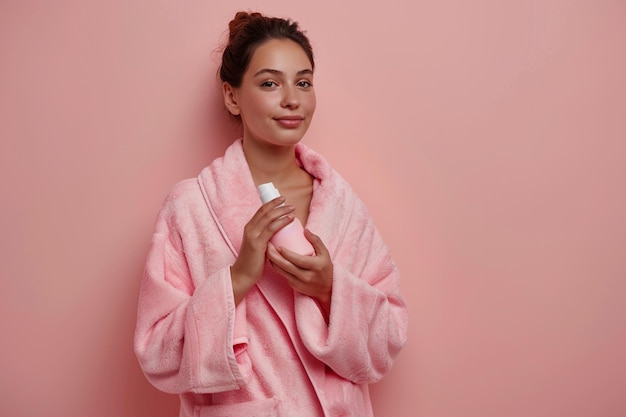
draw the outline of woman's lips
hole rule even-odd
[[[275,118],[276,122],[280,125],[287,128],[294,128],[298,127],[302,123],[304,119],[302,117],[296,116],[286,116],[288,117],[283,117]]]

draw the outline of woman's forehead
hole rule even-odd
[[[264,70],[287,73],[298,73],[307,70],[312,74],[312,65],[307,55],[302,47],[297,43],[288,39],[272,39],[263,43],[257,47],[251,58],[248,70],[253,75],[254,75]]]

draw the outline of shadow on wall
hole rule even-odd
[[[106,352],[108,356],[102,363],[103,383],[121,384],[121,386],[110,386],[105,389],[109,393],[108,404],[111,404],[111,411],[122,409],[129,417],[146,416],[171,416],[178,415],[179,405],[178,395],[168,394],[160,391],[151,385],[142,373],[133,350],[133,342],[137,303],[141,279],[154,225],[154,215],[160,209],[157,205],[139,228],[141,235],[134,239],[145,243],[145,247],[139,248],[123,269],[126,279],[121,279],[125,287],[123,292],[125,299],[120,301],[119,307],[115,312],[114,328],[110,333],[111,349]],[[202,168],[221,155],[230,144],[240,136],[240,126],[238,121],[232,117],[223,106],[221,91],[217,91],[212,94],[205,94],[199,103],[192,104],[192,123],[189,127],[189,136],[180,142],[188,143],[188,148],[182,151],[181,161],[168,176],[175,179],[162,190],[161,198],[164,198],[170,187],[180,180],[197,175]],[[132,230],[131,234],[140,233]]]
[[[188,131],[188,136],[183,141],[188,147],[181,152],[183,158],[188,158],[173,169],[173,174],[176,178],[168,187],[180,180],[198,175],[200,170],[222,155],[228,146],[241,135],[241,123],[231,115],[224,106],[220,81],[215,78],[215,68],[210,68],[207,74],[206,83],[200,86],[198,93],[194,95],[199,101],[190,105],[190,123],[184,130]],[[131,261],[129,277],[128,281],[133,283],[127,292],[129,300],[121,304],[124,308],[119,317],[118,325],[124,337],[116,347],[121,350],[113,363],[123,363],[120,375],[112,375],[106,380],[117,381],[126,381],[127,387],[119,392],[127,406],[128,416],[171,416],[178,415],[179,403],[178,395],[163,393],[151,385],[143,375],[133,351],[125,348],[130,344],[132,348],[138,294],[146,256],[154,223],[151,216],[147,226],[151,232],[142,237],[146,244],[145,250]],[[163,191],[163,199],[168,190],[167,186]],[[153,211],[159,210],[158,205]]]
[[[141,248],[145,250],[129,254],[126,260],[120,261],[119,269],[123,271],[119,275],[120,289],[118,302],[111,305],[108,321],[104,324],[109,327],[102,330],[101,340],[104,345],[98,349],[100,358],[97,374],[101,377],[91,379],[95,386],[89,389],[92,398],[84,398],[85,402],[91,403],[76,407],[83,412],[93,408],[93,416],[139,417],[144,416],[177,416],[179,405],[178,396],[161,392],[151,385],[142,373],[133,348],[137,300],[145,258],[144,254],[149,243],[150,235],[145,236],[146,246]],[[93,402],[97,402],[97,409],[93,406]]]

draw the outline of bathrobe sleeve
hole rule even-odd
[[[296,317],[299,333],[308,350],[340,376],[358,384],[366,384],[378,381],[389,371],[395,358],[406,341],[407,325],[407,314],[406,305],[399,291],[399,273],[387,247],[362,202],[355,196],[346,215],[344,232],[340,241],[331,254],[333,258],[334,272],[330,317],[327,325],[312,299],[300,294],[296,296]]]
[[[197,254],[211,250],[203,246],[202,237],[203,231],[199,229],[193,209],[197,205],[193,200],[198,193],[189,183],[175,187],[166,200],[159,214],[147,260],[139,297],[137,322],[135,334],[135,351],[142,369],[148,380],[157,388],[168,393],[180,393],[184,392],[209,393],[237,389],[244,383],[249,360],[246,355],[234,355],[246,340],[237,334],[245,334],[245,303],[240,303],[235,309],[229,267],[226,265],[214,268],[206,268],[212,262]],[[194,252],[196,261],[186,259],[189,252]]]

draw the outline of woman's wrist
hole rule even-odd
[[[331,301],[330,296],[326,297],[322,298],[324,299],[316,298],[315,299],[317,304],[327,324],[329,323],[331,304]]]
[[[237,305],[242,300],[252,287],[256,281],[238,270],[234,264],[230,268],[230,273],[235,303]]]

